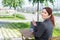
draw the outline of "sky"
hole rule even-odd
[[[28,0],[24,0],[25,2],[23,6],[24,7],[32,7],[32,2],[31,4]],[[54,4],[55,6],[56,9],[57,7],[60,8],[60,0],[55,0]],[[2,7],[2,0],[0,0],[0,7]],[[52,6],[49,2],[49,6],[52,7]]]

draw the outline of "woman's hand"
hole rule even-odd
[[[37,26],[36,22],[33,20],[32,23],[34,26]]]
[[[50,40],[52,40],[52,38],[47,39]]]
[[[31,35],[33,35],[33,31],[31,31]]]

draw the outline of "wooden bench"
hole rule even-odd
[[[22,40],[34,40],[34,37],[29,30],[25,29],[21,30],[20,31],[22,35]]]
[[[22,40],[34,40],[34,37],[29,30],[25,29],[21,30],[20,31],[22,35]],[[52,40],[60,40],[60,37],[53,37]]]
[[[56,37],[53,37],[52,40],[60,40],[60,36]]]

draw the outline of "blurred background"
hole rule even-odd
[[[42,21],[41,14],[41,12],[44,7],[48,7],[52,8],[53,14],[55,18],[55,24],[56,24],[53,31],[53,38],[56,37],[58,37],[54,40],[60,40],[60,0],[0,0],[0,40],[22,40],[22,35],[20,31],[20,30],[25,29],[31,30],[30,29],[30,25],[32,24],[30,24],[33,19],[36,21]]]

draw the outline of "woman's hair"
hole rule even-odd
[[[50,16],[51,14],[51,17],[50,18],[54,26],[55,26],[54,17],[52,13],[52,9],[50,7],[46,7],[42,9],[46,9],[46,11],[47,11]]]

